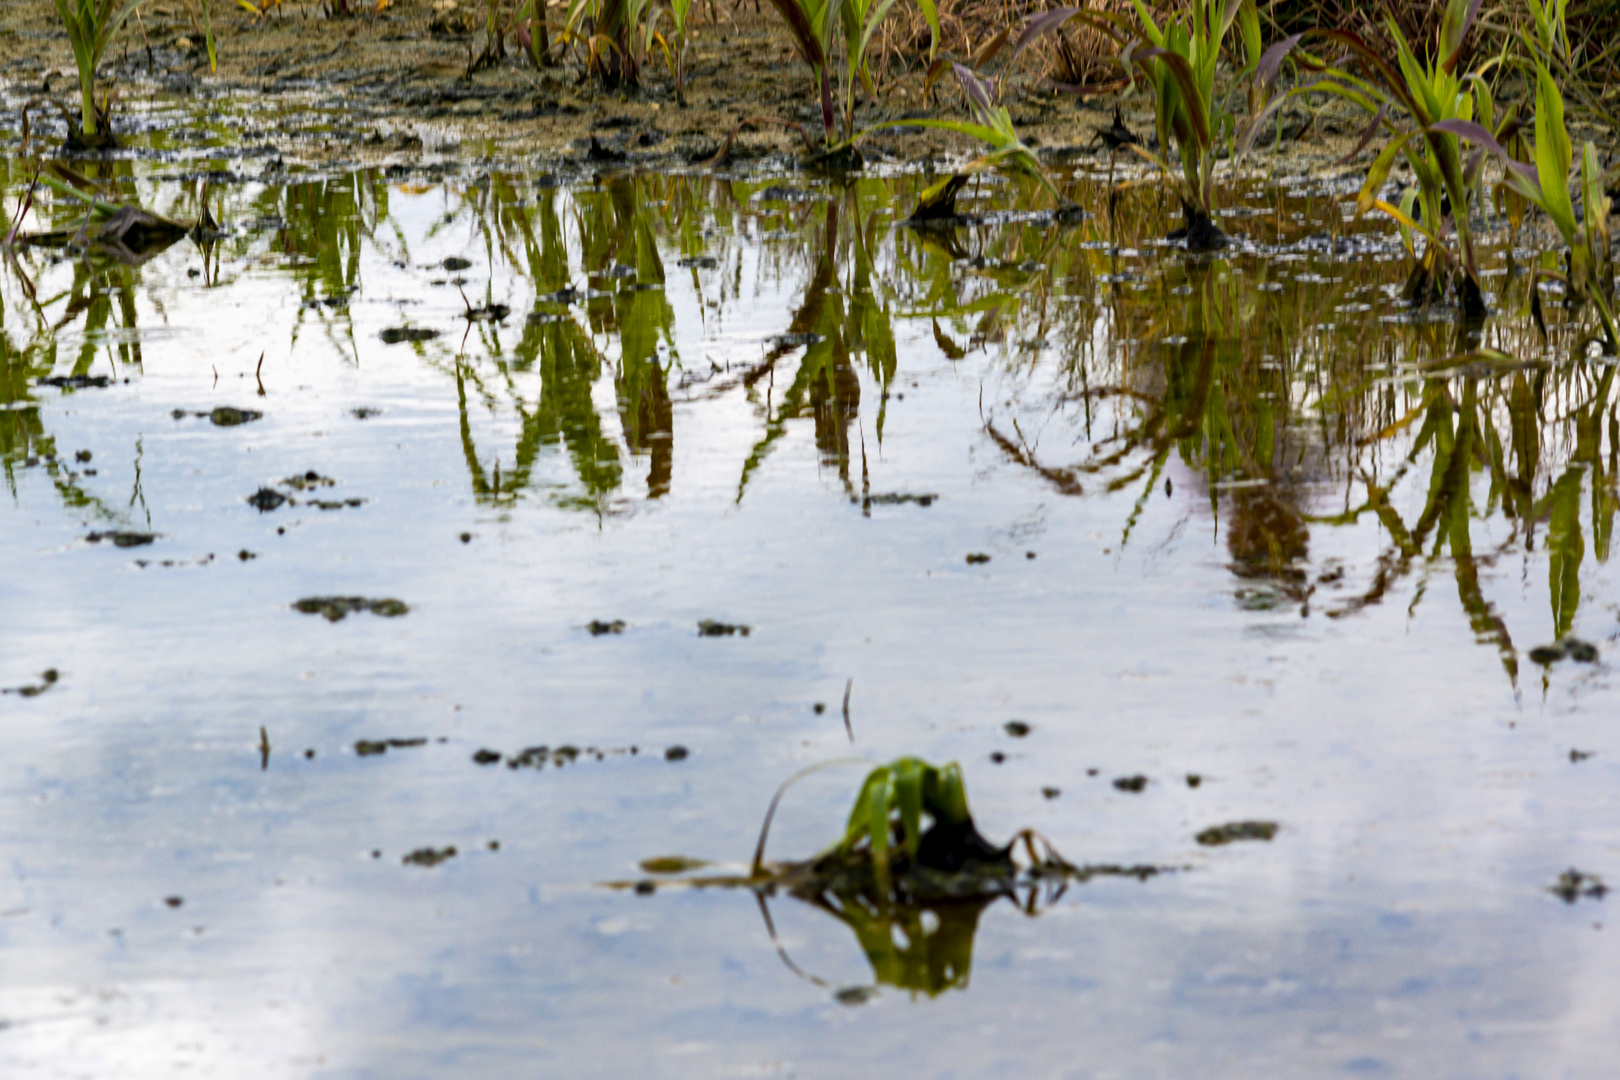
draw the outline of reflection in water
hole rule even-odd
[[[1064,494],[1138,490],[1119,542],[1134,544],[1144,508],[1180,467],[1203,478],[1244,607],[1350,615],[1380,601],[1394,582],[1446,560],[1473,631],[1517,678],[1516,646],[1483,575],[1515,546],[1549,548],[1552,631],[1562,637],[1577,624],[1582,562],[1608,559],[1616,498],[1612,371],[1581,350],[1580,311],[1553,323],[1545,351],[1525,316],[1530,278],[1508,259],[1496,316],[1482,336],[1431,320],[1407,320],[1395,302],[1402,254],[1396,241],[1373,232],[1345,235],[1332,191],[1250,191],[1249,246],[1215,259],[1140,255],[1159,209],[1152,191],[1133,187],[1108,199],[1095,180],[1077,180],[1072,194],[1096,213],[1077,227],[1036,219],[922,231],[894,226],[915,184],[855,178],[809,194],[715,177],[617,175],[573,192],[504,173],[410,194],[443,199],[444,211],[418,236],[391,209],[399,196],[372,170],[288,185],[225,189],[219,203],[236,234],[203,256],[212,282],[222,255],[270,257],[298,283],[300,305],[288,346],[312,319],[342,356],[357,358],[352,310],[369,249],[411,272],[413,250],[457,231],[479,238],[485,271],[432,266],[446,290],[484,287],[455,331],[409,347],[454,385],[470,487],[482,502],[508,507],[536,490],[560,506],[610,514],[625,495],[626,458],[643,461],[645,497],[658,500],[680,486],[675,437],[683,405],[742,392],[759,419],[759,435],[737,463],[739,500],[795,424],[809,422],[818,456],[851,498],[870,490],[865,431],[860,428],[863,377],[878,393],[871,435],[880,449],[892,394],[904,392],[896,326],[920,320],[944,357],[992,356],[1003,400],[985,403],[985,434],[1004,455]],[[9,477],[18,460],[55,454],[27,401],[30,382],[48,374],[87,375],[104,354],[110,376],[143,366],[137,299],[143,270],[108,260],[69,259],[51,266],[27,252],[8,276],[4,458]],[[757,360],[684,362],[676,338],[723,336],[765,280],[798,281],[796,300]],[[1376,519],[1388,547],[1368,568],[1312,564],[1312,530],[1353,526]],[[137,181],[126,161],[95,177],[131,198],[194,206],[198,191]],[[507,274],[525,282],[531,299],[506,319],[486,317]],[[703,326],[677,327],[670,286],[692,290]],[[496,450],[482,415],[516,420]],[[1481,524],[1499,519],[1511,527],[1476,549]],[[63,496],[73,506],[95,501],[64,479]],[[570,466],[564,481],[550,462],[560,450]],[[58,340],[72,336],[72,358],[58,358]],[[669,278],[666,257],[688,271]]]
[[[1585,312],[1548,303],[1547,342],[1529,314],[1527,259],[1483,250],[1496,315],[1479,332],[1398,302],[1405,253],[1379,223],[1342,224],[1348,191],[1304,180],[1233,192],[1248,242],[1205,259],[1151,242],[1169,209],[1152,188],[1076,175],[1077,224],[1002,214],[943,230],[900,226],[923,179],[608,175],[575,188],[521,173],[412,180],[364,170],[214,188],[228,236],[134,266],[30,247],[0,281],[0,435],[10,517],[1,537],[12,670],[0,690],[62,672],[50,694],[0,698],[22,721],[9,728],[0,1057],[77,987],[115,987],[132,1005],[95,1004],[144,1037],[150,1016],[203,1017],[234,1034],[275,1020],[266,1001],[308,1002],[309,1055],[337,1073],[442,1072],[474,1043],[490,1073],[586,1071],[579,1054],[623,1054],[656,1025],[657,1059],[692,1076],[870,1051],[976,1075],[994,1071],[977,1032],[1048,1012],[1099,1046],[1098,1071],[1175,1028],[1163,1075],[1196,1075],[1205,1043],[1241,1058],[1251,1039],[1276,1060],[1308,1027],[1359,1051],[1319,1067],[1373,1072],[1390,1016],[1472,1066],[1502,1043],[1470,1049],[1477,1017],[1512,1028],[1526,1057],[1560,1039],[1613,965],[1581,967],[1599,935],[1595,896],[1568,908],[1544,891],[1570,865],[1602,875],[1606,668],[1570,662],[1543,675],[1541,709],[1556,723],[1515,725],[1526,648],[1570,633],[1612,634],[1610,552],[1617,501],[1612,368],[1584,348]],[[690,850],[751,813],[758,778],[856,740],[858,752],[958,752],[984,766],[987,813],[1024,817],[1069,852],[1197,867],[1144,888],[1109,883],[1035,921],[981,903],[876,904],[868,894],[778,889],[769,917],[804,918],[834,943],[786,929],[780,944],[808,976],[866,957],[873,980],[919,999],[916,1009],[823,1009],[851,1034],[832,1040],[764,936],[703,896],[604,894],[586,884],[622,874],[626,851]],[[196,216],[193,179],[155,179],[151,162],[98,165],[123,195],[171,216]],[[287,609],[297,596],[402,596],[411,614],[310,627]],[[259,486],[316,469],[363,505],[244,503]],[[1255,814],[1284,822],[1276,842],[1204,849],[1198,830]],[[157,532],[175,567],[76,541],[94,529]],[[481,749],[552,745],[544,772],[484,765]],[[220,405],[263,409],[253,425],[217,430],[197,415]],[[989,177],[964,207],[1004,210],[1008,190]],[[709,640],[698,619],[747,620],[758,632]],[[403,863],[417,849],[461,853],[431,869]],[[837,693],[854,683],[854,723],[839,722]],[[67,207],[43,205],[40,226],[71,224]],[[392,741],[387,755],[355,751],[361,740]]]
[[[865,892],[827,890],[800,898],[837,919],[852,931],[871,968],[875,984],[933,997],[950,990],[965,990],[969,987],[975,938],[982,913],[999,898],[975,898],[914,905],[877,905]],[[828,985],[820,977],[802,971],[779,945],[779,952],[790,968],[819,985]],[[841,988],[840,997],[852,1004],[860,1000],[854,988]],[[769,928],[770,916],[766,901],[760,897],[761,910]]]

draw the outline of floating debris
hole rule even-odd
[[[109,376],[99,375],[95,376],[77,375],[69,376],[53,376],[39,379],[36,385],[48,386],[60,389],[106,388],[112,383]]]
[[[378,337],[386,344],[394,344],[410,342],[423,342],[432,340],[440,336],[441,331],[425,328],[405,327],[385,328]]]
[[[359,597],[326,596],[300,599],[292,606],[302,614],[320,614],[330,622],[340,621],[352,613],[367,612],[389,618],[401,616],[409,612],[409,607],[401,601],[390,598],[370,599]]]
[[[1127,777],[1114,778],[1113,785],[1117,790],[1130,793],[1141,793],[1146,787],[1148,779],[1140,774]]]
[[[261,487],[252,495],[245,500],[262,513],[273,511],[288,501],[286,496],[268,487]]]
[[[665,751],[664,756],[667,761],[674,762],[685,760],[689,755],[689,751],[684,746],[676,745],[668,747]]]
[[[1196,841],[1203,846],[1219,846],[1238,841],[1271,841],[1278,830],[1277,822],[1243,821],[1229,823],[1208,828],[1197,834]]]
[[[358,756],[371,756],[385,754],[389,748],[410,748],[424,746],[428,742],[424,736],[413,738],[391,738],[376,740],[360,740],[355,743],[355,751]]]
[[[684,873],[710,866],[711,863],[705,860],[680,856],[665,856],[644,859],[638,865],[644,873],[666,875]]]
[[[148,545],[154,542],[161,534],[133,531],[111,530],[90,533],[84,538],[88,543],[95,544],[109,542],[120,549]]]
[[[365,406],[362,406],[349,409],[349,414],[357,420],[366,420],[383,414],[384,410],[380,408]]]
[[[874,506],[884,506],[914,504],[925,508],[930,506],[941,497],[933,493],[883,493],[866,496],[862,500],[863,508]]]
[[[302,491],[313,488],[334,486],[337,482],[329,477],[324,477],[314,470],[309,470],[304,473],[285,478],[281,481],[281,485],[298,491]]]
[[[1549,666],[1566,658],[1582,663],[1596,663],[1600,658],[1600,653],[1596,646],[1572,636],[1568,636],[1555,643],[1538,646],[1529,650],[1529,658],[1538,665]]]
[[[616,620],[609,621],[593,620],[588,624],[587,628],[592,636],[599,636],[611,634],[621,634],[625,629],[627,624],[622,620]]]
[[[206,413],[198,413],[197,416],[206,416],[214,426],[227,427],[235,427],[261,419],[264,414],[260,411],[249,409],[243,409],[232,406],[219,406]]]
[[[499,763],[502,759],[501,753],[487,748],[481,748],[472,755],[473,762],[481,766],[486,766]]]
[[[731,624],[705,618],[698,623],[699,636],[708,637],[737,636],[748,637],[751,633],[751,627],[743,624]]]
[[[713,256],[693,256],[679,259],[677,263],[677,267],[689,269],[716,269],[719,265],[719,261]]]
[[[966,563],[970,565],[981,565],[990,562],[992,557],[986,553],[969,553],[966,557]]]
[[[15,694],[26,699],[36,697],[45,692],[58,682],[60,676],[56,668],[47,668],[41,675],[41,682],[36,685],[26,685],[0,689],[0,693],[7,694]]]
[[[1589,874],[1571,868],[1560,875],[1555,885],[1549,887],[1549,891],[1571,905],[1581,898],[1600,900],[1606,895],[1608,889],[1597,875]]]
[[[441,849],[425,847],[414,850],[402,858],[402,865],[414,865],[431,868],[451,858],[455,857],[458,853],[456,847],[449,846]]]
[[[1019,720],[1012,720],[1003,725],[1003,729],[1010,737],[1021,738],[1029,735],[1032,730],[1031,725],[1026,722]]]
[[[468,269],[473,265],[471,261],[462,257],[452,256],[443,260],[438,266],[447,271],[455,272]]]

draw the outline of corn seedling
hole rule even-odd
[[[583,42],[587,55],[586,70],[608,87],[633,87],[639,84],[640,70],[655,30],[649,18],[652,7],[651,0],[570,0],[564,29],[558,39],[564,43]]]
[[[667,13],[671,26],[671,32],[668,39],[659,34],[657,39],[665,54],[675,86],[675,92],[678,104],[685,107],[685,63],[689,38],[687,17],[690,10],[691,0],[668,0],[667,6],[655,19]]]
[[[1609,299],[1613,273],[1608,221],[1611,205],[1603,186],[1603,176],[1596,147],[1588,140],[1581,149],[1579,185],[1582,206],[1579,216],[1570,194],[1573,156],[1561,91],[1546,64],[1536,63],[1535,143],[1532,151],[1533,167],[1515,159],[1488,127],[1466,119],[1442,120],[1433,125],[1448,136],[1466,140],[1495,153],[1504,167],[1506,183],[1520,196],[1547,215],[1569,249],[1567,276],[1541,269],[1537,275],[1563,279],[1571,296],[1592,303],[1599,313],[1610,354],[1620,354],[1620,341]]]
[[[771,0],[787,25],[799,55],[810,69],[820,105],[826,147],[830,149],[837,140],[837,122],[830,64],[835,31],[838,25],[839,0]]]
[[[1458,73],[1459,60],[1483,0],[1448,0],[1434,57],[1421,61],[1393,18],[1386,19],[1385,30],[1396,50],[1392,61],[1357,34],[1342,30],[1321,32],[1328,41],[1348,48],[1364,74],[1335,69],[1301,91],[1326,91],[1354,103],[1372,116],[1363,146],[1381,130],[1391,133],[1368,172],[1357,201],[1357,215],[1376,209],[1396,220],[1405,235],[1422,234],[1426,249],[1407,282],[1405,295],[1422,304],[1444,295],[1447,275],[1442,263],[1461,264],[1454,281],[1464,313],[1471,318],[1484,316],[1469,208],[1479,189],[1485,152],[1482,148],[1465,161],[1450,122],[1480,119],[1493,126],[1495,138],[1508,138],[1518,125],[1511,111],[1497,121],[1489,85],[1482,71]],[[1398,157],[1404,159],[1416,181],[1416,196],[1396,206],[1381,198],[1381,191]],[[1283,57],[1305,34],[1291,38],[1261,60],[1268,85]],[[1446,250],[1448,229],[1456,234],[1457,255]],[[1270,115],[1283,99],[1273,98],[1257,120]],[[1245,143],[1259,127],[1252,123]]]
[[[100,104],[96,100],[95,75],[103,57],[123,24],[145,0],[55,0],[55,6],[67,32],[77,66],[81,95],[81,113],[77,132],[70,123],[70,144],[106,145],[114,141],[110,126],[110,101]]]
[[[1227,238],[1211,221],[1216,205],[1214,177],[1218,141],[1236,133],[1235,118],[1215,95],[1216,68],[1229,31],[1237,24],[1247,57],[1245,74],[1256,72],[1261,58],[1261,33],[1255,0],[1192,0],[1189,17],[1159,27],[1142,0],[1133,0],[1143,41],[1127,46],[1124,62],[1143,77],[1153,91],[1160,156],[1137,144],[1129,148],[1159,168],[1180,196],[1187,224],[1173,237],[1185,239],[1190,250],[1207,250],[1224,246]],[[1168,153],[1173,144],[1179,155],[1180,174],[1170,166]]]
[[[552,61],[551,54],[549,28],[546,21],[544,0],[528,0],[514,13],[513,22],[514,37],[521,49],[526,53],[537,68],[549,65]]]
[[[955,216],[954,200],[969,175],[992,169],[1033,179],[1051,194],[1060,209],[1069,209],[1072,204],[1052,183],[1032,149],[1021,140],[1006,108],[995,103],[996,85],[960,64],[952,64],[968,103],[971,121],[959,121],[919,118],[876,125],[871,131],[899,124],[928,127],[969,136],[989,145],[990,152],[969,162],[955,173],[923,190],[913,220],[936,220]]]
[[[892,8],[894,0],[842,0],[839,9],[839,17],[843,32],[846,70],[842,84],[843,128],[846,135],[854,133],[854,98],[857,82],[862,83],[873,100],[879,97],[866,59],[874,35]]]

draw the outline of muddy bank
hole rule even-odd
[[[584,76],[575,59],[538,69],[507,40],[503,59],[480,64],[489,40],[470,0],[448,18],[431,0],[399,0],[380,15],[331,19],[319,5],[286,0],[279,15],[255,17],[233,5],[215,5],[218,71],[211,73],[201,31],[185,3],[166,0],[145,6],[112,46],[101,76],[116,90],[116,128],[135,144],[143,133],[181,126],[175,141],[240,143],[298,164],[415,165],[446,158],[494,163],[687,166],[710,160],[740,121],[761,115],[820,128],[809,76],[775,12],[746,5],[695,8],[684,106],[659,55],[649,58],[640,88],[609,91]],[[0,9],[0,52],[7,108],[2,127],[14,141],[20,133],[19,107],[41,93],[71,105],[77,97],[72,55],[51,2],[19,0]],[[1117,94],[1080,100],[1044,86],[1035,65],[1026,65],[1009,83],[1006,101],[1025,141],[1057,160],[1107,153],[1097,134],[1112,127]],[[896,119],[962,116],[959,94],[942,83],[924,98],[925,57],[889,56],[877,103],[864,99],[855,112],[858,127]],[[903,128],[872,136],[862,144],[867,162],[924,164],[977,151],[972,142],[954,134]],[[1354,122],[1331,107],[1311,126],[1303,110],[1285,113],[1279,128],[1295,164],[1322,164],[1343,153]],[[762,125],[744,130],[729,149],[734,162],[776,157],[789,164],[804,144],[787,126]],[[1122,101],[1125,123],[1146,138],[1152,130],[1151,98],[1139,93]],[[36,109],[35,128],[60,137],[61,119]]]

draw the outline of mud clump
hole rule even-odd
[[[502,755],[497,751],[485,748],[481,748],[472,755],[473,762],[481,766],[486,766],[498,763],[502,760]]]
[[[423,342],[432,340],[440,336],[440,331],[424,328],[402,327],[384,329],[379,335],[381,340],[386,344],[394,344],[412,342]]]
[[[423,746],[428,741],[424,736],[413,738],[391,738],[375,740],[360,740],[355,743],[355,751],[358,756],[371,756],[385,754],[389,748],[411,748]]]
[[[1278,825],[1274,822],[1251,821],[1229,823],[1208,828],[1197,834],[1196,841],[1202,846],[1220,846],[1239,841],[1271,841],[1278,830]]]
[[[333,478],[323,476],[314,470],[307,470],[306,472],[285,478],[279,484],[299,492],[315,488],[335,486],[336,482]]]
[[[48,386],[60,389],[106,388],[111,384],[110,376],[96,376],[74,375],[72,376],[53,376],[38,380],[37,385]]]
[[[698,622],[698,632],[701,637],[722,637],[737,636],[746,637],[750,636],[752,628],[748,625],[738,624],[731,624],[709,619]]]
[[[252,495],[245,500],[262,513],[273,511],[287,502],[287,497],[271,488],[261,487]]]
[[[1589,874],[1571,868],[1560,875],[1556,883],[1547,890],[1572,905],[1582,898],[1600,900],[1607,894],[1608,888],[1597,875]]]
[[[1113,786],[1119,791],[1131,793],[1140,793],[1144,791],[1148,782],[1147,777],[1140,775],[1116,778],[1113,782]]]
[[[934,493],[880,493],[864,497],[862,501],[863,508],[868,508],[872,506],[889,506],[913,504],[926,508],[930,506],[941,497]]]
[[[109,542],[119,548],[129,548],[148,545],[154,542],[160,534],[133,531],[112,530],[108,531],[89,533],[85,538],[88,543],[95,544]]]
[[[986,553],[969,553],[965,560],[968,565],[982,565],[991,561],[991,556]]]
[[[402,858],[402,865],[414,865],[431,868],[457,855],[457,850],[453,845],[440,849],[425,847],[414,850]]]
[[[1596,663],[1600,658],[1600,653],[1596,646],[1572,636],[1568,636],[1557,642],[1532,648],[1528,655],[1533,662],[1543,666],[1549,666],[1564,659],[1568,659],[1581,663]]]
[[[1031,725],[1026,722],[1019,720],[1012,720],[1004,724],[1003,728],[1007,735],[1016,738],[1022,738],[1028,736],[1032,730]]]
[[[627,625],[623,620],[604,621],[600,620],[593,620],[586,626],[592,636],[600,636],[612,634],[622,634]]]
[[[60,676],[56,668],[48,668],[41,675],[41,682],[36,685],[26,685],[0,689],[0,693],[9,694],[14,693],[23,698],[31,698],[36,697],[44,693],[58,682]]]
[[[260,411],[229,406],[219,406],[205,414],[196,414],[208,418],[213,425],[221,427],[235,427],[261,419],[264,414]]]
[[[331,622],[341,621],[352,613],[367,612],[384,617],[391,618],[406,615],[411,609],[401,601],[390,598],[370,599],[359,597],[326,596],[300,599],[293,606],[296,611],[305,614],[319,614]]]

